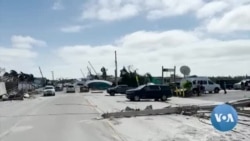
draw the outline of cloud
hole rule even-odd
[[[78,25],[74,25],[72,26],[62,27],[60,30],[63,32],[70,33],[74,33],[79,32],[84,29],[92,27],[89,25],[83,25],[85,26]]]
[[[178,46],[187,43],[189,43],[197,41],[198,39],[195,35],[195,33],[182,31],[183,30],[169,30],[171,31],[161,32],[142,31],[135,32],[131,34],[127,35],[124,36],[119,42],[125,46],[133,48],[138,48],[151,47],[153,43],[154,44],[158,46],[162,46],[163,47],[167,46],[172,47]]]
[[[124,1],[120,0],[93,0],[86,3],[85,4],[82,14],[82,19],[95,19],[105,21],[113,21],[131,18],[139,15],[140,14],[145,14],[148,19],[157,19],[172,16],[178,15],[182,15],[192,11],[194,11],[198,8],[203,5],[203,4],[202,0],[191,0],[193,1],[185,0],[156,0],[152,1],[142,0],[128,0]]]
[[[54,10],[60,10],[64,9],[64,7],[61,0],[56,0],[53,5],[52,8]]]
[[[155,77],[161,75],[161,66],[168,67],[172,67],[176,65],[178,69],[183,65],[189,65],[191,68],[191,74],[195,74],[204,76],[205,75],[213,76],[214,75],[243,75],[249,73],[247,62],[244,60],[249,60],[250,58],[248,54],[250,50],[249,46],[250,40],[231,40],[225,41],[209,38],[205,38],[191,31],[173,30],[160,32],[146,31],[139,31],[126,35],[110,44],[97,46],[85,45],[81,45],[63,46],[56,51],[57,56],[59,57],[64,64],[60,67],[65,68],[65,72],[61,72],[58,68],[58,75],[66,76],[81,77],[80,71],[77,73],[80,68],[84,68],[88,65],[87,61],[91,61],[97,72],[103,65],[109,69],[108,74],[114,74],[114,51],[117,51],[119,69],[124,66],[133,65],[136,69],[137,67],[140,74],[148,72],[152,73]],[[70,75],[66,72],[72,72]]]
[[[0,46],[0,65],[8,70],[14,69],[18,71],[22,71],[28,73],[33,73],[32,70],[35,69],[36,65],[35,59],[38,57],[38,53],[32,50],[32,47],[35,46],[45,46],[46,44],[46,42],[38,40],[35,39],[29,36],[19,36],[13,35],[11,38],[12,47],[8,47]]]
[[[215,16],[215,15],[220,13],[226,10],[230,6],[228,2],[224,1],[214,1],[210,2],[201,7],[197,12],[197,17],[200,18],[207,18]]]
[[[44,41],[35,39],[29,36],[28,36],[15,35],[11,37],[12,46],[16,48],[32,48],[34,46],[42,47],[47,45],[45,41],[44,43]]]
[[[194,0],[190,1],[186,0],[158,0],[158,2],[159,4],[152,5],[149,3],[147,4],[146,2],[146,6],[149,7],[144,10],[146,10],[147,18],[150,19],[155,19],[166,18],[166,17],[182,15],[186,14],[190,12],[196,11],[196,9],[200,7],[204,4],[202,0]]]
[[[26,59],[28,59],[35,58],[37,55],[38,54],[30,50],[25,49],[13,48],[0,47],[0,57],[1,55],[0,61],[12,61],[17,59],[17,60],[21,58]]]
[[[28,49],[18,48],[14,48],[0,47],[0,62],[1,66],[9,70],[14,69],[19,71],[23,71],[31,73],[31,71],[30,70],[35,66],[35,62],[33,61],[38,55],[37,53]]]
[[[105,21],[111,21],[124,19],[132,17],[138,15],[140,7],[132,2],[132,3],[119,0],[94,0],[89,3],[85,4],[84,9],[82,14],[82,18],[85,19],[97,19]]]
[[[237,7],[228,12],[225,13],[222,17],[216,18],[211,19],[210,21],[207,25],[207,29],[209,32],[220,33],[227,33],[237,31],[249,31],[250,29],[250,8],[250,4],[246,5],[245,5]]]

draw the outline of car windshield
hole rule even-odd
[[[135,89],[139,89],[138,90],[143,88],[147,85],[142,85],[138,87]]]
[[[54,89],[54,87],[45,87],[46,91],[48,89]]]
[[[74,86],[68,86],[68,88],[74,88]]]

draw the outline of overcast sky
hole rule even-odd
[[[39,77],[40,75],[38,68],[40,65],[45,76],[51,79],[51,71],[53,70],[56,78],[61,77],[82,77],[80,69],[87,74],[87,69],[88,61],[90,61],[99,73],[102,66],[108,68],[108,74],[114,74],[114,51],[117,50],[119,71],[124,66],[133,65],[141,75],[148,72],[155,76],[161,76],[161,66],[171,68],[176,65],[178,73],[180,75],[179,68],[183,65],[188,65],[191,69],[191,74],[206,76],[214,76],[243,75],[250,74],[250,0],[0,0],[0,67],[4,67],[8,70],[13,69],[34,74]]]

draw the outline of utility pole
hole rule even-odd
[[[162,84],[164,84],[164,67],[162,65]]]
[[[54,71],[51,71],[52,75],[52,81],[54,81]]]
[[[115,50],[115,81],[116,87],[118,85],[117,72],[117,54]]]
[[[176,81],[176,66],[174,66],[174,84]]]

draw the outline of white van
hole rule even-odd
[[[202,86],[204,87],[206,92],[213,93],[211,92],[218,93],[219,93],[220,89],[220,85],[215,83],[212,81],[207,77],[187,77],[189,78],[185,78],[181,80],[181,88],[183,85],[186,81],[186,80],[191,82],[192,84],[192,91],[195,92],[197,91],[197,83],[198,85],[201,81],[202,82]]]

